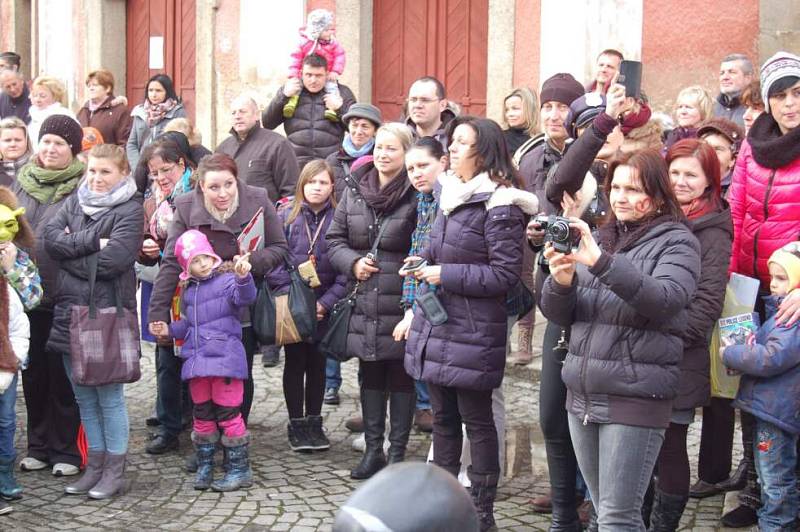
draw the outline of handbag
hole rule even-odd
[[[76,305],[72,306],[70,320],[70,354],[72,379],[75,384],[86,386],[98,386],[116,383],[129,383],[138,381],[141,377],[140,358],[139,324],[136,313],[122,307],[117,278],[113,281],[115,306],[107,308],[96,308],[94,294],[98,263],[97,254],[92,254],[87,259],[89,270],[89,306]]]
[[[340,361],[345,361],[349,359],[347,352],[347,339],[352,311],[355,306],[357,293],[361,283],[357,280],[351,293],[335,303],[329,315],[327,331],[319,343],[319,350],[324,354]],[[385,221],[379,224],[379,229],[376,238],[368,255],[377,258],[377,252],[380,240],[387,225]]]
[[[289,272],[290,280],[289,294],[274,295],[270,289],[265,276],[259,287],[255,304],[252,315],[252,322],[256,336],[262,345],[288,345],[312,339],[316,331],[317,324],[316,315],[316,297],[309,285],[301,276],[297,269],[287,262],[285,266]]]

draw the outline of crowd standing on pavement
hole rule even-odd
[[[168,75],[158,73],[147,82],[142,102],[129,110],[127,98],[114,95],[114,76],[101,68],[85,78],[88,98],[76,115],[67,107],[63,82],[44,74],[26,83],[15,52],[0,55],[0,301],[0,515],[24,494],[24,472],[49,468],[56,477],[81,475],[64,493],[105,500],[131,488],[125,473],[130,423],[145,422],[156,430],[145,451],[154,455],[178,451],[181,432],[190,426],[193,449],[184,464],[198,490],[232,491],[251,487],[249,416],[254,392],[253,363],[260,349],[267,367],[284,352],[283,382],[289,448],[302,454],[330,449],[322,406],[340,404],[341,364],[357,357],[361,414],[346,425],[363,435],[351,478],[372,479],[346,504],[336,527],[399,519],[381,502],[387,482],[414,495],[431,483],[469,487],[441,503],[470,509],[462,529],[494,530],[493,507],[503,470],[505,410],[501,387],[507,363],[530,364],[536,306],[548,319],[543,339],[539,399],[551,492],[532,500],[531,511],[552,513],[551,531],[677,530],[688,500],[739,489],[738,506],[720,519],[724,526],[796,531],[800,502],[797,485],[800,385],[800,56],[779,51],[757,69],[746,55],[734,53],[721,58],[718,95],[697,84],[680,90],[671,117],[655,116],[645,93],[622,83],[623,53],[609,48],[597,56],[595,77],[585,85],[566,72],[545,79],[540,91],[518,86],[503,99],[503,123],[462,114],[441,80],[425,75],[411,84],[401,117],[386,117],[340,82],[347,53],[335,38],[333,14],[314,9],[300,32],[287,80],[264,109],[246,93],[230,101],[231,134],[211,151],[196,132]],[[760,327],[744,342],[710,349],[732,273],[752,278],[759,288],[753,312]],[[139,378],[140,338],[156,345],[156,401],[152,418],[129,421],[123,385]],[[402,466],[412,428],[433,434],[429,469]],[[18,463],[14,445],[17,380],[20,375],[27,413],[25,455]],[[742,378],[735,399],[714,392],[711,373],[718,361]],[[692,484],[686,431],[702,407],[702,429],[697,480]],[[736,468],[731,462],[736,411],[741,419],[744,456]],[[214,454],[223,450],[223,477],[214,478]],[[509,331],[517,323],[519,343],[512,352]],[[407,520],[435,519],[422,511]]]

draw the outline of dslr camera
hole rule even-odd
[[[572,253],[573,249],[577,248],[580,242],[581,235],[579,231],[570,227],[570,223],[569,219],[555,215],[540,215],[535,217],[534,221],[539,224],[540,228],[545,230],[545,234],[544,243],[552,242],[554,249],[561,253],[568,254]]]

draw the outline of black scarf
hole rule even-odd
[[[635,244],[652,228],[664,223],[675,221],[674,217],[670,215],[659,215],[652,217],[634,222],[623,222],[616,220],[611,221],[600,227],[598,236],[599,238],[598,242],[601,248],[609,254],[613,254],[630,248]]]
[[[398,205],[411,187],[405,168],[388,184],[381,188],[377,170],[373,167],[359,179],[359,186],[360,192],[368,206],[378,213],[383,214],[387,214],[393,211]]]
[[[753,157],[760,166],[772,169],[777,169],[787,166],[800,157],[800,127],[794,129],[783,135],[778,124],[770,114],[765,112],[756,119],[748,133],[747,139],[752,148]]]

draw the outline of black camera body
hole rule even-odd
[[[545,232],[544,243],[551,242],[555,250],[564,254],[569,254],[578,247],[581,239],[581,233],[576,229],[569,226],[570,222],[567,218],[555,215],[539,215],[534,220]]]

